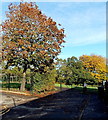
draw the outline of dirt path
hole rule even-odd
[[[4,104],[8,106],[9,106],[13,107],[11,106],[16,106],[22,103],[32,100],[37,98],[38,97],[30,96],[29,96],[25,94],[26,95],[22,94],[18,94],[17,92],[0,92],[1,96],[0,104]],[[14,105],[12,105],[12,104],[13,104]]]

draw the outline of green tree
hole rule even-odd
[[[56,79],[56,70],[54,69],[50,70],[47,66],[46,68],[46,72],[42,74],[41,75],[38,71],[37,73],[33,72],[32,72],[31,76],[32,74],[31,80],[32,78],[32,84],[31,89],[36,92],[43,92],[54,89],[54,87]]]
[[[78,84],[84,84],[84,82],[90,83],[91,81],[92,83],[93,77],[92,78],[90,72],[85,69],[84,69],[82,61],[81,61],[77,58],[74,56],[70,57],[72,58],[67,58],[67,66],[71,71],[71,76],[69,80],[67,80],[67,83],[72,85],[73,83]]]
[[[84,84],[84,82],[88,83],[89,84],[93,84],[94,82],[94,77],[92,77],[91,73],[86,69],[84,67],[83,62],[74,56],[71,57],[66,59],[67,60],[59,59],[57,61],[57,76],[56,81],[60,83],[61,86],[63,82],[64,83],[68,85],[72,85],[73,83],[78,85],[79,84]]]
[[[72,72],[68,66],[67,68],[66,60],[64,59],[65,60],[61,59],[58,59],[57,62],[57,73],[56,82],[60,83],[60,88],[62,88],[62,83],[66,84],[67,82],[67,80],[71,79],[72,75],[71,77],[72,73]]]
[[[76,57],[72,56],[71,58],[67,58],[67,67],[69,67],[72,72],[72,75],[70,76],[72,76],[70,80],[69,81],[70,85],[71,84],[73,83],[78,84],[79,76],[80,78],[80,73],[82,69],[82,64],[81,63]]]

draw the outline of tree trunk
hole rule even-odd
[[[20,91],[25,91],[25,87],[26,77],[26,72],[23,72],[23,78],[21,84]]]
[[[62,90],[62,83],[60,83],[60,90]]]
[[[8,90],[10,90],[10,73],[8,76]]]
[[[32,93],[33,89],[33,74],[31,74],[30,81],[30,90]]]

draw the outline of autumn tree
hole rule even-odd
[[[41,10],[39,10],[37,5],[33,2],[28,3],[26,2],[19,2],[21,3],[17,5],[12,3],[8,6],[9,10],[10,11],[6,12],[7,19],[2,23],[2,25],[3,37],[2,35],[3,40],[2,44],[3,44],[2,52],[2,56],[3,60],[7,61],[6,69],[7,68],[10,66],[16,66],[23,69],[23,79],[21,85],[21,91],[24,91],[25,89],[25,78],[27,69],[31,69],[32,71],[39,72],[41,75],[44,71],[45,73],[44,69],[47,65],[50,68],[54,62],[54,60],[61,51],[62,45],[65,41],[63,40],[65,36],[64,33],[64,29],[61,29],[59,25],[51,18],[46,16],[47,15],[42,14]]]
[[[108,58],[106,58],[106,80],[108,80]]]
[[[95,80],[96,83],[101,82],[104,80],[106,80],[106,59],[104,57],[96,55],[89,55],[91,56],[87,55],[82,55],[81,57],[80,55],[80,60],[83,62],[84,68],[88,70],[95,79],[96,81]]]

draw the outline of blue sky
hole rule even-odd
[[[78,57],[83,55],[84,54],[89,55],[94,54],[101,55],[105,57],[106,57],[106,3],[104,2],[37,2],[37,4],[42,12],[49,17],[50,17],[58,23],[60,23],[65,30],[66,37],[65,39],[66,43],[63,45],[65,46],[62,50],[60,56],[59,54],[59,58],[63,58],[64,59],[69,57],[74,56]],[[5,19],[5,15],[4,17],[5,11],[7,11],[8,10],[7,7],[9,3],[7,2],[3,3],[2,1],[2,18]]]

